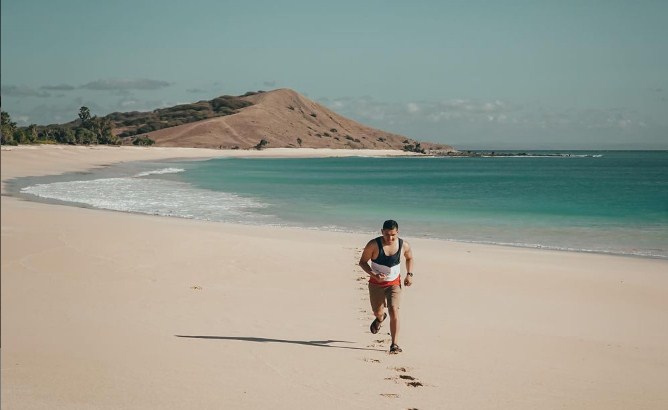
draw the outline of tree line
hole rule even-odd
[[[54,125],[40,126],[33,124],[26,127],[17,127],[16,123],[12,121],[9,113],[2,111],[0,129],[1,144],[8,145],[48,143],[55,144],[87,145],[94,144],[120,145],[123,141],[113,133],[113,122],[110,118],[104,117],[92,116],[88,107],[82,106],[79,111],[77,120],[65,125]],[[135,138],[133,143],[144,145],[152,145],[153,141],[147,137],[143,138]]]
[[[2,118],[1,143],[9,145],[43,143],[78,144],[86,145],[93,144],[103,144],[118,145],[130,142],[135,145],[152,145],[154,141],[144,134],[157,130],[220,116],[233,114],[253,103],[242,99],[247,96],[265,92],[260,90],[256,92],[248,92],[242,96],[232,96],[226,95],[207,101],[205,100],[190,104],[183,104],[172,107],[158,109],[148,112],[131,112],[125,113],[115,112],[103,117],[92,116],[89,109],[84,106],[80,108],[77,120],[65,124],[41,126],[34,124],[27,127],[17,127],[16,123],[12,122],[8,113],[2,111]],[[119,131],[118,135],[113,133],[114,128]]]

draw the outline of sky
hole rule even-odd
[[[117,111],[143,111],[227,95],[240,95],[248,91],[290,88],[349,118],[374,127],[420,140],[454,145],[458,149],[496,150],[565,149],[668,149],[668,2],[647,0],[477,1],[314,0],[274,1],[246,0],[127,0],[101,1],[67,0],[1,0],[1,105],[19,125],[62,123],[75,119],[81,105],[100,116]]]

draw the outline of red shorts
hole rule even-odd
[[[373,283],[369,283],[369,293],[371,306],[374,312],[378,312],[381,308],[386,307],[393,308],[391,307],[399,308],[400,304],[401,289],[401,285],[384,286],[380,286]]]

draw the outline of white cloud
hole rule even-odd
[[[3,85],[0,89],[1,96],[14,97],[36,97],[43,98],[50,97],[51,94],[42,91],[38,91],[26,86],[6,85],[8,86]]]
[[[66,84],[60,84],[56,85],[47,85],[40,87],[41,89],[57,91],[70,91],[76,89],[76,87],[72,85]]]
[[[29,125],[30,123],[30,117],[26,115],[19,115],[14,119],[18,125],[23,126]]]
[[[401,124],[425,121],[433,123],[446,123],[454,121],[463,121],[467,123],[485,123],[491,120],[506,121],[513,121],[513,111],[517,111],[517,107],[499,100],[487,101],[460,99],[445,100],[436,102],[430,101],[411,102],[402,104],[396,103],[386,103],[377,101],[370,97],[366,96],[358,98],[352,98],[348,97],[333,99],[320,100],[320,102],[343,115],[351,117],[361,122],[368,121],[376,122],[381,121],[391,121],[396,124]]]
[[[649,119],[640,117],[637,112],[620,109],[593,109],[583,110],[548,107],[535,102],[520,104],[498,99],[483,100],[475,99],[449,99],[438,101],[414,101],[406,103],[387,103],[366,96],[357,98],[346,97],[321,100],[320,102],[342,115],[371,126],[417,138],[433,135],[468,135],[482,139],[486,135],[496,135],[507,134],[513,138],[518,135],[533,136],[540,139],[542,135],[560,135],[564,136],[585,135],[589,133],[626,132],[643,129],[648,130],[654,127]]]
[[[101,79],[82,85],[81,88],[92,90],[109,90],[113,91],[138,90],[153,90],[167,87],[173,84],[164,81],[147,79]]]

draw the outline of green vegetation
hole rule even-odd
[[[43,143],[80,144],[120,144],[120,140],[112,132],[114,123],[106,117],[91,116],[89,109],[85,106],[80,108],[79,119],[68,124],[41,126],[34,124],[24,127],[17,128],[15,123],[11,121],[8,113],[2,111],[2,144],[10,145]]]
[[[145,112],[114,112],[103,117],[93,116],[88,107],[82,106],[78,113],[78,119],[66,124],[56,124],[44,126],[33,124],[27,127],[17,127],[15,122],[12,122],[9,114],[2,111],[1,143],[9,145],[42,143],[81,144],[102,144],[119,145],[123,143],[131,143],[135,145],[151,145],[155,142],[146,136],[137,138],[131,137],[157,130],[211,118],[233,114],[239,110],[253,104],[238,97],[225,95],[209,101],[203,101]],[[244,96],[254,95],[265,91],[247,92]]]
[[[118,136],[122,138],[140,134],[148,133],[152,131],[207,119],[236,113],[240,109],[252,105],[250,102],[243,100],[239,97],[229,96],[222,96],[209,101],[201,101],[190,104],[184,104],[172,107],[161,109],[157,109],[151,112],[112,113],[107,116],[113,120],[117,128],[124,130]]]
[[[135,145],[145,146],[149,146],[154,145],[155,141],[144,135],[145,136],[140,136],[133,139],[132,144]]]
[[[19,143],[14,139],[14,135],[16,131],[16,123],[12,122],[9,114],[3,111],[0,114],[1,118],[0,133],[0,140],[1,144],[16,145]]]
[[[425,149],[422,148],[420,143],[416,141],[415,145],[411,144],[405,144],[403,148],[404,151],[419,153],[423,153],[422,154],[426,153]]]
[[[260,139],[262,140],[255,146],[255,149],[259,150],[263,149],[267,144],[268,146],[268,141],[264,139]]]

